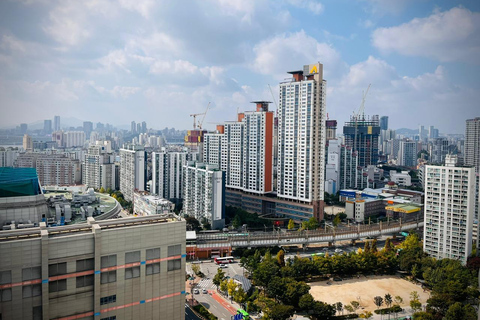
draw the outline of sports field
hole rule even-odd
[[[424,305],[429,297],[429,292],[422,289],[421,286],[400,278],[392,276],[371,276],[367,277],[361,276],[362,277],[341,281],[330,281],[328,285],[326,281],[310,283],[311,288],[310,292],[315,300],[322,301],[331,304],[341,301],[344,305],[348,304],[352,301],[358,301],[362,307],[357,312],[364,310],[373,312],[377,308],[374,302],[374,296],[380,296],[383,298],[388,293],[393,297],[398,296],[403,297],[403,302],[400,306],[409,310],[410,292],[415,291],[419,294],[420,302]],[[383,304],[382,308],[387,307]]]

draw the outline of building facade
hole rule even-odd
[[[400,140],[397,162],[397,164],[401,166],[411,167],[415,167],[417,164],[417,142],[413,141],[406,140],[402,140],[401,142]]]
[[[146,183],[146,154],[143,146],[133,145],[123,145],[125,146],[120,151],[120,190],[124,196],[125,199],[129,201],[133,201],[133,194],[135,190],[140,191],[145,191]]]
[[[446,162],[445,166],[436,166],[426,165],[425,171],[424,234],[424,242],[423,247],[425,252],[438,259],[444,258],[457,259],[465,264],[472,249],[472,233],[475,204],[478,199],[475,198],[475,172],[473,167],[468,168],[455,166],[456,156],[447,156]]]
[[[376,165],[378,161],[378,148],[379,144],[380,128],[378,115],[375,115],[370,118],[363,115],[357,115],[351,116],[350,121],[346,122],[343,131],[345,138],[345,145],[352,147],[353,151],[358,152],[359,166],[364,167],[371,165]]]
[[[47,228],[44,222],[40,223],[40,227],[7,231],[0,231],[0,249],[3,257],[0,259],[1,293],[0,313],[3,319],[159,319],[185,319],[185,222],[174,216],[163,217],[153,216],[101,221],[96,221],[90,217],[87,222],[71,226],[53,227]]]
[[[91,188],[99,189],[103,187],[105,190],[110,189],[115,190],[115,181],[116,177],[115,166],[115,155],[107,150],[105,146],[101,145],[96,145],[89,147],[88,152],[84,157],[82,169],[82,183]]]
[[[325,128],[326,112],[326,82],[323,78],[323,65],[319,63],[310,65],[305,65],[302,70],[289,72],[293,77],[291,81],[280,83],[280,93],[278,109],[278,153],[277,176],[277,196],[285,200],[307,203],[313,205],[315,217],[319,220],[323,220],[324,194],[325,146],[326,136]]]
[[[223,228],[225,224],[225,173],[218,169],[218,165],[214,165],[189,161],[184,168],[183,205],[183,214],[194,217],[201,222],[207,220],[213,229]]]
[[[31,136],[27,135],[29,134],[24,134],[23,139],[23,149],[26,151],[33,151],[33,142]]]
[[[150,192],[165,199],[178,199],[182,198],[184,169],[187,162],[187,158],[188,154],[185,152],[165,152],[152,152],[152,188]]]
[[[476,173],[480,173],[480,117],[475,117],[477,118],[467,120],[466,122],[465,145],[464,143],[465,152],[464,163],[468,166],[474,166],[476,170]]]

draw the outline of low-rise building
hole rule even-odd
[[[403,171],[399,173],[394,170],[391,170],[390,173],[390,177],[391,181],[395,183],[400,186],[410,186],[412,185],[411,181],[411,177],[408,172],[409,171]]]
[[[172,213],[175,207],[174,203],[167,200],[154,195],[150,195],[146,193],[142,193],[134,192],[134,214],[141,216],[158,215],[163,215]]]

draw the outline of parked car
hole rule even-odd
[[[202,293],[205,294],[209,293],[208,292],[205,288],[203,290],[202,288]]]
[[[194,289],[193,293],[194,291],[194,294],[199,294],[200,293],[198,289]]]
[[[225,264],[220,264],[220,266],[219,264],[220,268],[227,268],[229,267]]]

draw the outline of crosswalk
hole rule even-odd
[[[210,289],[216,289],[217,287],[217,286],[213,284],[213,279],[209,278],[207,279],[202,279],[197,285],[197,287],[201,288]]]

